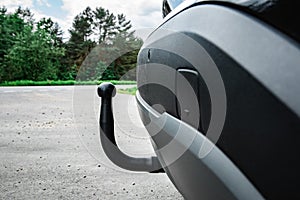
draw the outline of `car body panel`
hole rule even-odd
[[[179,120],[165,112],[160,114],[145,102],[137,92],[136,97],[140,114],[143,121],[152,138],[152,143],[156,150],[158,157],[170,179],[174,182],[179,191],[181,191],[185,198],[190,199],[197,199],[200,197],[204,199],[254,199],[258,200],[263,198],[261,195],[235,165],[222,152],[201,133],[189,125]],[[206,157],[201,157],[200,148],[204,142],[208,142],[212,149]],[[172,138],[171,142],[168,141]]]
[[[222,5],[211,5],[196,4],[169,16],[161,26],[152,33],[146,41],[139,54],[137,70],[139,93],[144,102],[161,114],[166,113],[173,117],[170,123],[177,123],[181,118],[177,111],[180,100],[176,97],[177,81],[176,75],[179,69],[199,71],[199,101],[195,105],[199,112],[200,125],[190,123],[198,132],[212,141],[233,164],[231,167],[239,169],[241,173],[263,197],[274,199],[290,198],[291,199],[300,198],[298,191],[300,176],[299,170],[300,166],[299,150],[300,144],[299,127],[300,105],[299,79],[300,73],[300,53],[298,43],[287,35],[261,20],[243,11]],[[202,191],[197,184],[201,177],[193,178],[192,174],[201,169],[203,162],[192,154],[193,150],[188,148],[186,154],[174,163],[164,167],[170,178],[184,196],[192,199],[203,196],[196,190]],[[212,110],[213,102],[207,81],[203,75],[207,70],[211,70],[213,66],[217,66],[218,72],[222,78],[225,90],[226,116],[223,129],[219,137],[210,136],[207,132],[212,121]],[[158,151],[165,145],[172,144],[177,145],[182,142],[176,139],[176,135],[160,134],[159,138],[152,135],[153,145]],[[230,190],[230,179],[222,182],[220,195],[224,192],[228,197],[243,199]],[[216,197],[212,189],[206,188],[207,193],[202,198],[212,199]],[[192,48],[187,41],[191,41],[200,46],[198,51]],[[162,163],[169,156],[157,152]],[[211,180],[212,188],[217,178],[206,177],[205,181]],[[152,120],[142,117],[146,126]],[[179,56],[180,52],[188,57]],[[195,58],[198,63],[190,62]],[[186,37],[190,39],[182,41]],[[210,169],[204,169],[209,173]],[[189,123],[181,121],[182,124]]]

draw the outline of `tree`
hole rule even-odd
[[[124,14],[117,15],[117,17],[113,14],[101,7],[97,7],[93,12],[94,16],[93,25],[94,35],[97,39],[97,46],[93,49],[82,63],[80,72],[77,78],[83,80],[91,80],[101,79],[103,80],[118,79],[130,70],[135,68],[137,54],[142,44],[142,40],[138,39],[134,36],[134,31],[131,31],[131,22],[127,20]],[[136,76],[131,76],[128,78],[134,79]]]
[[[97,7],[95,10],[94,12],[93,10],[95,20],[94,21],[93,28],[95,32],[94,32],[97,36],[98,34],[98,44],[101,43],[102,43],[103,39],[104,38],[100,35],[102,35],[104,31],[103,28],[104,30],[104,26],[106,15],[107,13],[105,9],[101,7]]]
[[[130,38],[125,38],[124,35],[117,34],[111,41],[111,43],[103,43],[96,46],[90,53],[82,64],[80,71],[77,78],[79,80],[116,80],[121,78],[125,74],[127,74],[126,79],[129,80],[135,80],[135,74],[133,73],[128,74],[127,72],[132,71],[130,70],[135,69],[137,56],[139,50],[142,45],[142,40],[137,38],[133,36]]]
[[[42,18],[41,20],[37,22],[37,27],[38,29],[42,29],[49,33],[51,37],[52,43],[55,47],[62,47],[63,41],[63,32],[59,26],[58,23],[54,22],[53,22],[51,18]]]
[[[116,50],[120,56],[117,57],[111,64],[110,68],[107,69],[109,70],[113,70],[115,75],[115,79],[119,79],[125,75],[126,73],[126,79],[135,80],[135,73],[127,73],[130,71],[136,68],[136,62],[138,53],[143,43],[144,42],[140,39],[134,36],[134,32],[127,32],[127,31],[119,34],[115,37],[113,41],[113,45],[118,48],[115,48],[115,52]],[[126,49],[126,51],[125,52],[122,50]]]
[[[23,21],[27,24],[32,26],[34,23],[34,21],[33,16],[34,16],[29,9],[30,8],[27,8],[23,9],[19,6],[15,12],[15,16],[16,14],[19,18],[23,19]]]
[[[39,28],[33,32],[33,26],[26,26],[23,32],[16,36],[16,41],[14,45],[9,51],[7,56],[5,56],[6,61],[9,67],[4,70],[7,75],[8,80],[18,80],[22,79],[39,81],[43,80],[52,79],[56,79],[57,71],[60,64],[59,62],[59,58],[64,55],[64,50],[61,48],[53,46],[52,41],[51,35],[44,30]]]
[[[117,25],[116,27],[117,33],[111,41],[112,44],[111,55],[117,55],[112,63],[108,66],[106,70],[103,74],[102,79],[106,79],[108,77],[115,77],[112,79],[119,79],[125,75],[126,73],[126,79],[135,80],[135,73],[127,73],[136,68],[136,62],[138,53],[143,43],[142,40],[134,36],[134,31],[130,31],[132,26],[130,21],[126,19],[125,14],[117,15]]]
[[[80,67],[85,68],[84,80],[107,79],[117,79],[129,70],[135,67],[137,53],[142,43],[141,40],[137,39],[131,29],[131,22],[122,14],[116,15],[108,10],[100,7],[93,10],[88,7],[76,16],[69,31],[70,35],[70,39],[65,43],[63,39],[63,33],[57,23],[53,22],[51,18],[43,18],[37,22],[34,21],[33,15],[29,9],[23,9],[20,7],[13,13],[7,13],[6,7],[0,7],[0,82],[5,81],[25,79],[37,80],[54,79],[74,79]]]
[[[130,20],[126,20],[126,18],[124,14],[120,14],[117,16],[118,20],[118,24],[117,28],[119,33],[128,33],[130,34],[134,32],[130,31],[131,27],[132,28],[131,22]]]
[[[0,81],[6,80],[6,76],[5,71],[6,73],[6,68],[8,68],[5,58],[5,55],[7,55],[9,51],[14,45],[16,41],[16,36],[22,32],[23,32],[26,25],[26,22],[19,16],[21,11],[21,9],[19,9],[19,11],[12,14],[11,13],[7,13],[7,9],[5,7],[1,7],[3,8],[0,8],[0,56]]]
[[[0,49],[0,82],[5,81],[17,80],[24,79],[35,80],[56,79],[61,60],[60,60],[64,52],[62,37],[62,33],[57,23],[55,23],[50,19],[43,19],[36,23],[33,18],[33,15],[29,9],[23,9],[20,7],[13,13],[7,13],[5,6],[0,9],[0,40],[1,44]]]
[[[100,44],[104,42],[109,42],[117,33],[117,25],[116,16],[108,10],[103,9],[105,8],[99,7],[94,11],[93,12],[95,17],[94,24],[94,30],[98,30],[95,33],[95,34],[98,38],[98,44]]]
[[[71,69],[74,70],[78,70],[84,60],[91,50],[96,44],[89,37],[93,32],[92,23],[93,25],[93,13],[91,9],[92,8],[87,7],[84,11],[75,17],[72,25],[72,29],[69,30],[70,35],[71,35],[70,39],[66,45],[66,54],[65,58],[67,61],[66,63],[69,67],[72,66]]]
[[[51,18],[43,18],[39,21],[38,21],[36,25],[38,29],[41,29],[47,32],[51,37],[51,42],[54,47],[65,48],[66,48],[66,46],[63,41],[63,32],[59,26],[57,22],[53,22]],[[72,65],[68,63],[69,58],[67,57],[60,57],[59,60],[60,65],[58,66],[58,70],[57,75],[58,79],[63,79],[61,80],[68,79],[74,79],[74,75],[73,71],[75,71],[72,67]]]
[[[93,13],[90,7],[87,7],[85,10],[74,18],[74,21],[72,25],[72,29],[70,30],[69,31],[71,35],[70,41],[77,42],[82,42],[87,41],[89,36],[93,33],[92,27],[93,19]]]

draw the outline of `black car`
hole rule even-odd
[[[117,148],[113,134],[113,118],[110,107],[113,86],[106,84],[100,86],[98,91],[103,100],[100,120],[102,144],[109,158],[119,166],[130,170],[156,172],[165,171],[176,187],[186,199],[300,199],[300,78],[300,27],[298,19],[300,5],[299,1],[279,0],[257,0],[185,1],[163,0],[163,7],[164,22],[149,36],[139,53],[137,64],[138,92],[136,96],[141,118],[150,135],[157,157],[147,158],[133,158],[124,154]]]

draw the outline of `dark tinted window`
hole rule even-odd
[[[163,18],[168,15],[171,11],[170,5],[169,4],[167,0],[163,0],[162,10]]]
[[[185,0],[163,0],[163,8],[162,6],[163,17],[165,17],[167,15],[174,9],[184,1]]]

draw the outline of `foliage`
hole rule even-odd
[[[118,89],[117,91],[122,94],[126,94],[135,95],[137,90],[137,87],[132,87],[132,88]]]
[[[62,47],[63,43],[63,33],[58,24],[59,23],[53,22],[51,18],[43,18],[38,22],[37,23],[37,29],[41,29],[48,33],[51,38],[51,44],[55,47]]]
[[[142,45],[142,41],[134,36],[134,32],[130,31],[131,27],[131,23],[126,18],[123,14],[116,16],[103,8],[99,7],[92,11],[88,8],[82,13],[75,17],[75,22],[80,19],[89,25],[85,27],[86,31],[81,30],[82,33],[88,33],[91,27],[94,32],[94,39],[89,35],[77,37],[76,31],[79,27],[74,25],[78,23],[73,23],[73,29],[70,30],[71,36],[70,42],[67,44],[73,45],[69,55],[74,55],[75,53],[74,49],[78,49],[76,58],[77,62],[73,63],[77,66],[81,66],[79,73],[77,75],[77,79],[82,80],[99,80],[120,79],[123,75],[135,67],[137,54]],[[125,78],[135,80],[135,75],[129,76]],[[83,48],[91,44],[91,48]],[[76,37],[78,42],[74,42]],[[72,44],[78,45],[76,47]]]
[[[9,76],[10,78],[10,74],[5,74],[7,70],[4,69],[8,68],[7,64],[5,61],[5,55],[7,55],[9,51],[14,45],[16,41],[16,35],[17,35],[23,32],[26,24],[23,19],[19,17],[20,16],[16,13],[12,14],[7,14],[7,10],[5,7],[1,7],[3,8],[0,8],[0,56],[0,82],[4,80],[5,80],[5,76]]]
[[[24,31],[16,36],[16,40],[14,46],[10,49],[8,53],[5,57],[6,63],[10,66],[4,69],[8,77],[8,80],[29,79],[37,81],[57,78],[57,72],[59,65],[59,57],[63,57],[65,51],[61,48],[53,46],[52,42],[52,38],[50,34],[43,29],[39,29],[39,28],[35,31],[33,31],[31,26],[25,26]]]
[[[94,10],[88,7],[76,16],[69,31],[70,37],[68,41],[64,41],[62,32],[58,24],[54,22],[51,18],[43,18],[36,22],[30,10],[19,7],[14,13],[8,13],[6,7],[0,7],[0,82],[20,80],[24,79],[37,81],[52,80],[63,80],[76,79],[86,81],[119,79],[126,73],[135,67],[137,53],[143,42],[134,36],[134,32],[131,29],[131,22],[127,20],[124,14],[115,15],[106,9],[99,7]],[[130,75],[125,78],[134,80],[136,75]]]
[[[107,81],[84,81],[66,80],[55,80],[57,81],[51,80],[41,81],[23,80],[20,80],[16,81],[8,81],[1,83],[0,82],[0,86],[45,86],[64,85],[98,85],[104,82],[108,82]],[[112,80],[108,80],[109,83],[110,82],[115,85],[134,85],[137,83],[134,81],[124,81]]]

